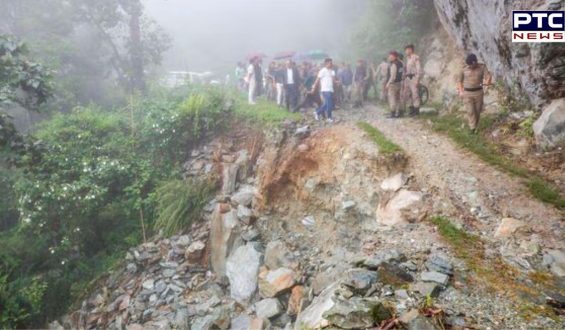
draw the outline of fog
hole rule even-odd
[[[281,51],[305,51],[319,49],[327,51],[334,56],[346,56],[350,34],[364,10],[367,0],[145,0],[146,12],[148,16],[156,20],[172,38],[172,49],[165,55],[164,69],[168,70],[213,71],[217,72],[230,70],[238,60],[242,60],[250,53],[259,52],[271,54]]]

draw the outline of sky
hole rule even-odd
[[[173,39],[173,47],[165,56],[164,66],[166,70],[201,71],[220,71],[234,66],[237,61],[245,58],[248,54],[256,52],[271,54],[282,51],[304,51],[322,49],[335,56],[342,54],[347,48],[351,32],[355,27],[363,12],[367,0],[144,0],[147,15],[157,21]]]

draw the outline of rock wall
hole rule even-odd
[[[474,52],[479,56],[480,60],[485,62],[496,78],[503,81],[510,91],[516,95],[527,95],[531,103],[537,107],[541,107],[551,100],[565,97],[565,47],[561,44],[554,44],[546,43],[542,44],[524,43],[520,44],[511,42],[512,16],[512,10],[562,10],[565,6],[563,0],[517,0],[513,1],[501,0],[434,0],[439,19],[459,49],[465,52]]]

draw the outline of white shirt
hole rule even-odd
[[[294,84],[293,69],[287,69],[287,84]]]
[[[320,80],[320,87],[321,87],[320,91],[323,92],[334,92],[334,88],[333,83],[335,75],[335,71],[327,68],[324,68],[319,71],[318,76]]]

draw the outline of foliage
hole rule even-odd
[[[372,141],[376,143],[379,148],[380,152],[386,155],[402,152],[402,149],[391,141],[381,132],[378,129],[366,122],[360,122],[356,125],[368,134]]]
[[[213,183],[208,180],[179,180],[175,179],[164,183],[156,189],[156,196],[158,217],[155,222],[155,231],[163,230],[163,232],[166,236],[170,236],[189,226],[194,221],[198,219],[203,208],[209,201],[213,194],[215,188]]]
[[[249,105],[243,99],[239,99],[236,108],[236,115],[240,118],[251,122],[257,124],[271,126],[279,124],[286,120],[291,120],[298,121],[302,119],[301,115],[297,113],[292,113],[285,110],[270,102],[267,102],[262,100],[258,101],[256,105]]]
[[[403,51],[406,44],[417,44],[420,39],[432,26],[434,20],[429,17],[435,17],[433,0],[372,0],[366,15],[362,19],[358,29],[354,34],[352,40],[359,57],[375,61],[380,61],[387,55],[390,50]]]

